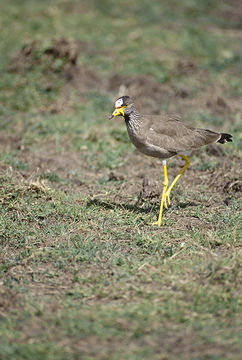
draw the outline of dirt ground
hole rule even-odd
[[[238,328],[236,317],[239,305],[239,250],[237,218],[238,199],[242,196],[241,161],[238,134],[242,105],[234,75],[238,67],[238,60],[226,52],[231,65],[216,63],[216,54],[202,67],[196,54],[178,57],[175,47],[159,48],[157,38],[152,45],[155,55],[169,65],[170,51],[174,65],[172,72],[167,71],[167,80],[159,81],[147,71],[125,75],[115,70],[107,72],[105,60],[97,71],[94,65],[97,50],[111,60],[115,55],[103,45],[98,48],[94,34],[92,39],[87,31],[86,36],[90,41],[79,41],[65,36],[52,38],[47,47],[44,40],[30,41],[20,47],[8,62],[7,71],[15,86],[13,90],[6,79],[6,93],[15,96],[17,101],[24,102],[20,94],[26,87],[28,97],[35,88],[40,100],[19,109],[11,103],[5,120],[11,123],[0,131],[0,168],[2,195],[0,202],[4,209],[3,225],[7,224],[10,229],[0,229],[4,249],[0,255],[4,282],[0,281],[0,315],[6,322],[5,335],[10,351],[16,343],[29,350],[43,340],[52,345],[55,357],[56,345],[62,357],[63,348],[76,359],[81,352],[89,358],[93,353],[101,360],[127,349],[136,357],[137,351],[151,349],[158,360],[161,347],[175,359],[182,354],[186,358],[222,358],[228,354],[234,359],[239,353],[237,337],[230,334]],[[130,147],[123,119],[108,120],[116,98],[126,94],[133,98],[139,110],[149,114],[178,113],[187,124],[230,133],[234,136],[234,144],[213,144],[196,151],[191,155],[191,163],[171,193],[171,206],[163,211],[164,227],[148,226],[158,215],[162,190],[163,172],[161,161],[144,155]],[[233,6],[216,8],[216,14],[228,19],[228,28],[217,27],[214,31],[229,32],[236,38],[241,1],[233,0]],[[168,176],[170,184],[185,163],[178,156],[168,160]],[[73,2],[70,6],[65,0],[63,4],[71,19],[74,13],[89,11],[87,3]],[[194,47],[194,38],[204,41],[202,18],[199,36],[193,38],[196,26],[183,38],[170,37],[179,42],[190,36],[190,44]],[[187,2],[179,8],[190,20],[192,10]],[[106,13],[98,1],[93,1],[92,13],[100,6],[100,21]],[[49,13],[58,24],[59,14],[57,6]],[[111,160],[98,163],[99,159],[113,151]],[[177,21],[165,26],[179,30],[179,16]],[[227,80],[229,74],[233,74],[234,88]],[[215,68],[218,64],[226,69],[220,72]],[[100,106],[101,118],[95,118]],[[89,145],[79,146],[79,139],[84,143]],[[122,54],[122,47],[115,50]],[[153,29],[153,20],[149,20]],[[134,47],[132,56],[136,56]]]
[[[160,97],[170,98],[172,113],[181,113],[192,106],[207,109],[212,109],[214,114],[227,114],[227,123],[223,124],[224,132],[228,128],[232,113],[241,110],[241,103],[237,101],[228,101],[221,94],[223,90],[214,84],[212,88],[208,88],[197,98],[191,95],[188,89],[183,88],[176,90],[168,85],[160,84],[149,75],[122,76],[117,74],[111,74],[109,78],[102,79],[92,70],[77,64],[78,55],[88,47],[88,43],[79,43],[66,38],[53,39],[52,46],[46,49],[41,57],[41,43],[33,42],[23,47],[11,60],[8,70],[13,73],[26,73],[34,66],[40,66],[44,64],[43,72],[53,71],[54,61],[59,58],[63,60],[63,67],[59,75],[63,82],[60,93],[60,98],[57,104],[52,104],[50,109],[44,110],[56,113],[69,111],[68,97],[73,90],[81,101],[85,95],[86,91],[97,90],[107,95],[117,89],[117,96],[128,94],[136,100],[138,107],[143,108],[154,114],[159,113]],[[39,172],[54,173],[61,178],[71,180],[70,186],[55,184],[63,189],[85,193],[94,197],[96,193],[95,182],[104,176],[108,177],[110,184],[110,194],[118,191],[118,196],[106,198],[107,201],[113,201],[117,204],[122,203],[122,199],[126,197],[136,199],[133,203],[140,206],[148,200],[153,204],[158,206],[162,188],[162,169],[160,161],[143,156],[136,150],[130,155],[127,163],[116,170],[105,169],[100,171],[90,169],[84,157],[77,152],[64,150],[61,154],[55,152],[55,144],[50,142],[39,144],[38,152],[31,152],[22,146],[21,136],[1,136],[0,150],[18,150],[18,159],[28,165],[28,171],[24,170],[19,171],[19,175],[26,179]],[[192,164],[182,177],[181,184],[183,190],[190,189],[197,191],[202,187],[211,194],[213,200],[209,203],[209,207],[221,205],[226,206],[231,196],[241,196],[242,184],[240,177],[240,157],[233,153],[225,156],[223,150],[227,145],[214,144],[206,147],[206,151],[199,150],[195,152],[196,156],[196,163],[207,161],[216,165],[204,171],[194,169]],[[206,74],[199,74],[195,63],[190,60],[182,60],[177,63],[177,72],[188,75],[204,76]],[[168,175],[172,180],[180,170],[182,165],[181,160],[171,161],[173,166],[168,168]],[[76,168],[82,173],[82,179],[75,176],[70,179],[70,175]],[[47,84],[45,89],[50,90],[51,84]],[[194,199],[190,198],[188,203],[193,204]],[[3,170],[8,167],[1,165]],[[112,104],[110,104],[110,113],[112,110]]]

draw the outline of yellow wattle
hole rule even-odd
[[[113,116],[117,116],[120,115],[124,116],[124,111],[123,110],[124,106],[116,109],[115,109],[113,113],[112,114]]]

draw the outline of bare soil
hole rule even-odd
[[[113,93],[118,89],[117,96],[128,94],[136,100],[137,105],[154,114],[160,112],[160,104],[163,97],[169,98],[171,103],[171,111],[181,113],[191,106],[200,109],[209,109],[215,114],[228,114],[228,123],[224,125],[224,131],[228,128],[231,117],[231,113],[240,110],[241,105],[239,101],[229,102],[222,96],[223,90],[214,84],[212,88],[208,88],[197,98],[191,95],[188,89],[181,89],[176,91],[168,84],[160,84],[151,77],[146,75],[124,76],[117,74],[112,74],[109,78],[101,80],[95,72],[78,64],[78,54],[89,46],[85,43],[78,43],[70,39],[61,38],[53,40],[52,45],[43,51],[42,44],[35,42],[23,46],[19,53],[14,56],[9,65],[9,72],[22,72],[31,71],[32,66],[40,66],[47,59],[48,66],[44,71],[53,71],[55,59],[63,59],[63,68],[58,74],[64,81],[60,95],[61,99],[67,98],[73,89],[77,92],[80,99],[84,93],[94,89],[108,94]],[[38,151],[34,153],[21,147],[21,136],[1,136],[0,149],[5,150],[19,150],[18,159],[28,165],[28,171],[18,171],[24,178],[28,178],[34,173],[55,173],[62,179],[67,179],[71,181],[70,185],[53,184],[50,186],[59,186],[68,190],[69,186],[74,191],[81,191],[95,195],[95,182],[104,175],[108,177],[111,185],[118,191],[119,195],[115,197],[115,202],[120,202],[126,197],[133,199],[133,204],[141,206],[147,201],[154,205],[158,204],[162,188],[162,168],[159,161],[145,157],[135,150],[127,164],[113,171],[107,169],[97,172],[89,167],[83,156],[76,152],[64,151],[60,153],[56,152],[55,143],[40,143]],[[241,182],[239,175],[240,159],[234,154],[224,156],[223,145],[216,144],[206,147],[206,153],[200,151],[196,152],[203,160],[210,161],[218,165],[202,172],[190,166],[180,181],[183,188],[199,191],[201,186],[213,196],[217,194],[217,200],[211,206],[218,206],[218,201],[225,206],[232,195],[241,196]],[[188,76],[194,76],[198,71],[195,63],[191,60],[182,60],[177,63],[177,71]],[[172,168],[168,166],[168,175],[171,180],[181,170],[182,163],[179,159]],[[77,170],[82,174],[81,178],[77,175],[71,175]],[[61,111],[67,111],[69,105],[63,105]],[[59,112],[58,108],[54,106],[54,111]],[[124,180],[121,184],[119,180]],[[2,165],[3,169],[7,167]]]

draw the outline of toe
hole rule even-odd
[[[162,222],[160,221],[154,221],[156,222],[148,223],[148,225],[153,226],[161,226]]]

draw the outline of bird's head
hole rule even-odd
[[[130,115],[134,109],[134,105],[133,102],[129,96],[122,96],[117,99],[114,104],[115,109],[112,114],[111,113],[110,119],[116,116],[122,115],[121,116],[125,117],[125,115]]]

